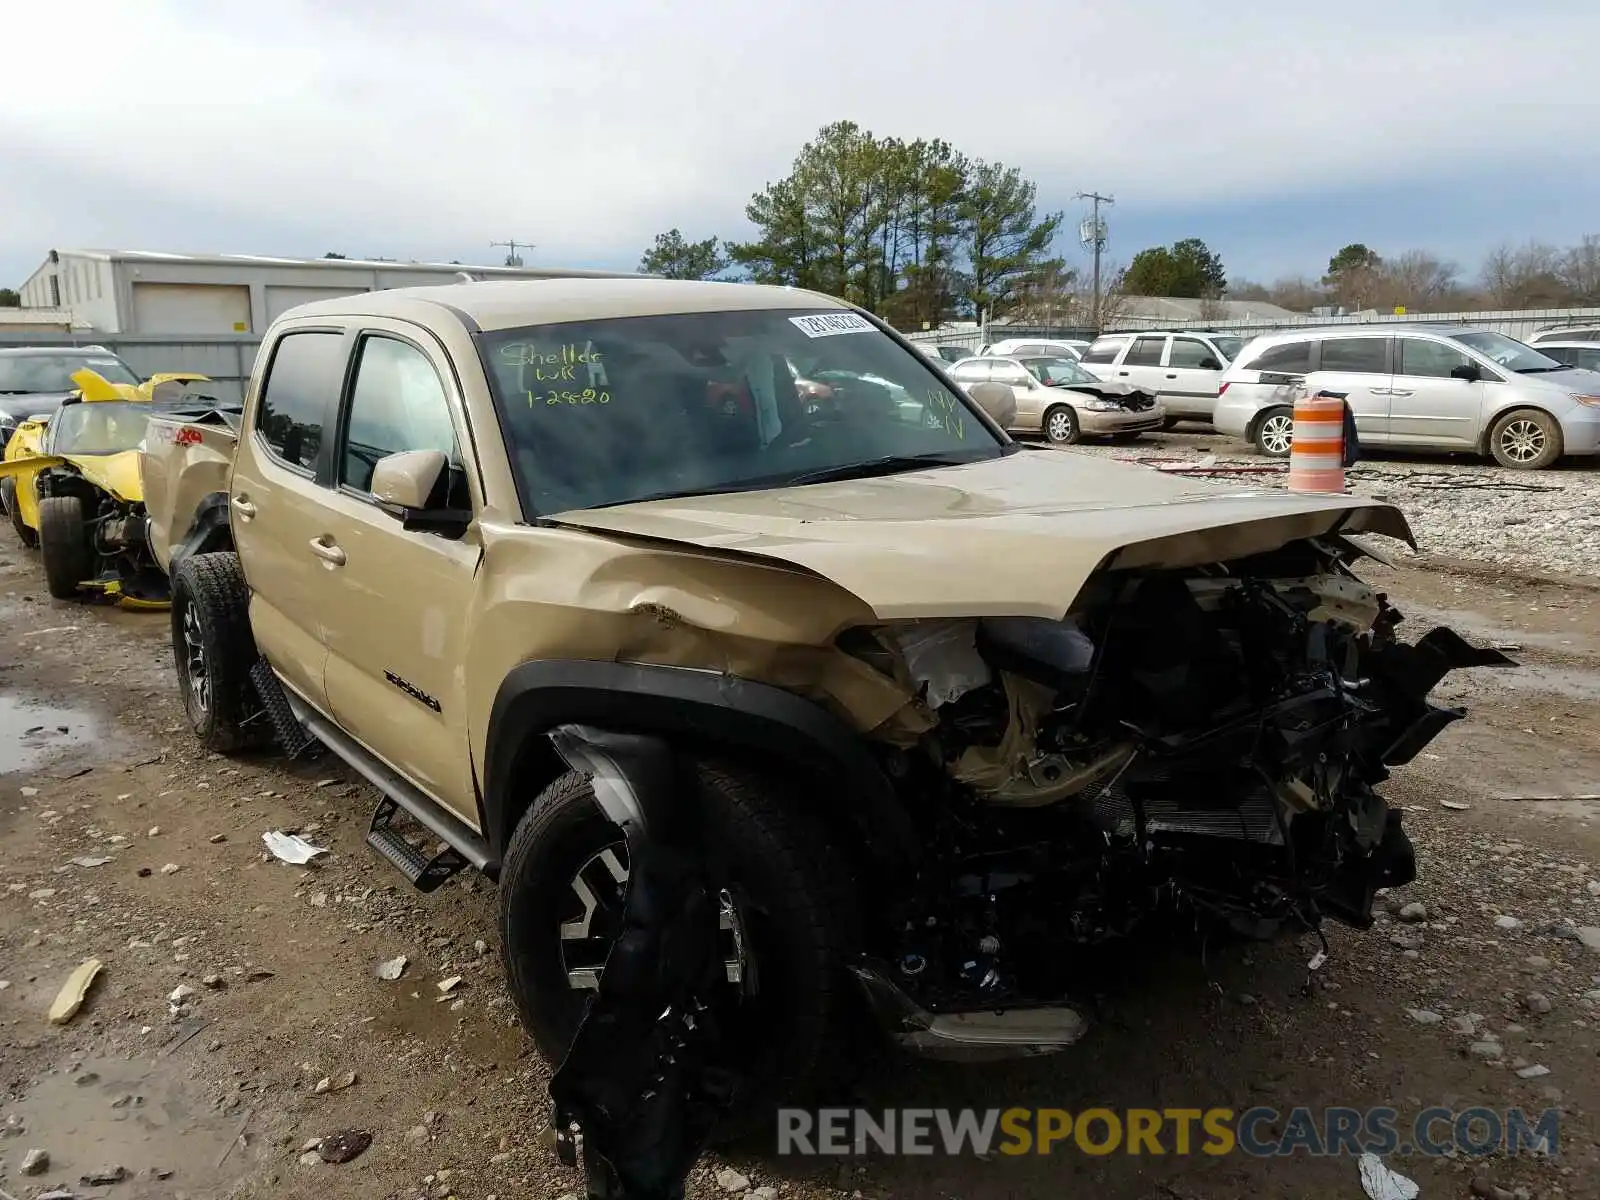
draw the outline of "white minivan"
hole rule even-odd
[[[1362,445],[1489,454],[1502,466],[1526,469],[1549,467],[1565,455],[1593,455],[1600,451],[1600,372],[1572,368],[1511,337],[1494,331],[1402,326],[1351,326],[1332,329],[1296,329],[1258,337],[1247,345],[1222,377],[1214,422],[1218,431],[1251,440],[1264,455],[1282,456],[1290,452],[1294,396],[1306,386],[1346,395]]]
[[[1168,427],[1182,419],[1211,422],[1222,374],[1245,342],[1237,335],[1201,331],[1145,331],[1105,335],[1092,344],[1079,361],[1084,368],[1103,380],[1133,385],[1156,394],[1166,410]]]

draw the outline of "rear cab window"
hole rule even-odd
[[[314,473],[323,440],[323,427],[330,402],[336,398],[343,384],[346,347],[344,332],[318,330],[285,333],[276,344],[263,383],[255,420],[256,433],[275,459],[305,474]]]

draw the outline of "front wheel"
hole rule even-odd
[[[1489,440],[1491,453],[1500,466],[1515,469],[1541,469],[1551,466],[1560,458],[1563,451],[1563,439],[1560,424],[1547,413],[1532,409],[1519,409],[1505,414],[1494,424]]]
[[[0,502],[5,508],[13,528],[24,547],[33,548],[38,545],[38,533],[25,523],[20,512],[19,502],[17,498],[17,482],[10,477],[0,480]]]
[[[743,1089],[719,1133],[735,1137],[769,1127],[776,1107],[817,1097],[844,1067],[849,987],[845,966],[857,940],[849,879],[803,811],[777,784],[749,770],[719,763],[700,763],[683,773],[724,851],[728,879],[712,881],[727,892],[721,930],[729,983],[711,1004],[745,1074]],[[604,816],[587,776],[570,771],[546,787],[520,822],[507,850],[499,882],[502,953],[510,992],[523,1022],[545,1059],[555,1066],[563,1060],[622,923],[628,872],[627,848],[621,829]]]
[[[81,500],[75,496],[50,496],[39,500],[39,540],[48,593],[56,599],[70,599],[75,597],[80,586],[93,576],[94,554],[84,520]]]
[[[264,741],[271,728],[261,713],[248,672],[256,653],[248,618],[249,592],[237,554],[230,552],[191,555],[180,562],[173,574],[170,614],[175,668],[192,732],[207,750],[224,754]]]
[[[1080,439],[1079,423],[1075,412],[1070,405],[1057,405],[1048,410],[1044,415],[1042,426],[1046,438],[1051,444],[1061,445],[1076,444]]]
[[[1278,406],[1267,410],[1258,420],[1252,438],[1258,452],[1267,457],[1280,458],[1287,457],[1291,452],[1294,422],[1293,410],[1286,406]]]

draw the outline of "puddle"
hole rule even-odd
[[[100,721],[87,710],[66,708],[35,703],[12,696],[0,695],[0,775],[31,769],[76,748],[92,744],[98,740]]]
[[[79,1183],[81,1175],[117,1166],[126,1169],[128,1178],[113,1189],[119,1200],[169,1200],[177,1191],[193,1196],[205,1194],[245,1170],[245,1158],[216,1167],[238,1128],[238,1116],[223,1116],[199,1107],[201,1091],[172,1067],[149,1061],[89,1058],[75,1072],[60,1072],[41,1078],[5,1111],[25,1123],[25,1134],[10,1145],[45,1148],[50,1156],[50,1166],[37,1182],[62,1185],[85,1194]],[[156,1171],[172,1172],[168,1180],[157,1179]],[[86,1194],[102,1195],[102,1189],[92,1188]]]

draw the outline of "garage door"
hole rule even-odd
[[[142,334],[186,334],[245,333],[252,330],[249,288],[237,285],[135,283],[132,288],[134,332]]]
[[[268,285],[265,290],[266,321],[270,323],[289,309],[305,303],[366,292],[365,288],[335,287],[301,287]]]

